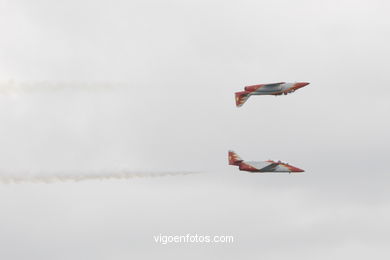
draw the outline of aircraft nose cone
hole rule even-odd
[[[292,166],[291,169],[292,167],[292,172],[304,172],[304,170],[297,167]]]
[[[309,82],[299,82],[295,84],[295,88],[298,89],[306,86],[310,84]]]

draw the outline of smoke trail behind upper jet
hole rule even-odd
[[[11,80],[7,81],[0,81],[0,95],[15,95],[29,93],[33,93],[52,92],[68,90],[94,91],[99,91],[117,88],[123,87],[126,84],[115,82],[52,82],[48,81],[32,82],[21,82]]]

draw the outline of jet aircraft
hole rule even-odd
[[[298,89],[308,85],[308,82],[298,82],[292,83],[280,82],[278,83],[262,84],[247,86],[244,89],[244,91],[238,92],[235,93],[236,106],[241,107],[247,100],[251,95],[282,95],[282,94],[286,95],[295,91]]]
[[[266,161],[245,161],[238,156],[235,152],[230,150],[228,153],[228,157],[229,165],[231,165],[238,166],[240,171],[257,172],[290,172],[288,173],[295,172],[303,172],[305,171],[301,169],[280,161],[275,162],[275,161],[270,160]]]

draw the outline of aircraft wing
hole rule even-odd
[[[279,164],[277,163],[271,163],[271,164],[263,168],[259,169],[261,172],[273,172],[275,169]]]
[[[262,84],[247,86],[245,88],[244,87],[245,91],[250,92],[260,91],[265,88],[266,89],[271,89],[278,87],[279,85],[284,84],[284,82],[281,82],[277,83]]]

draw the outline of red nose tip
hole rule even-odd
[[[303,172],[305,171],[297,167],[295,167],[290,165],[290,170],[291,168],[292,172]]]
[[[306,86],[311,83],[305,82],[299,82],[295,84],[295,88],[298,89]]]

